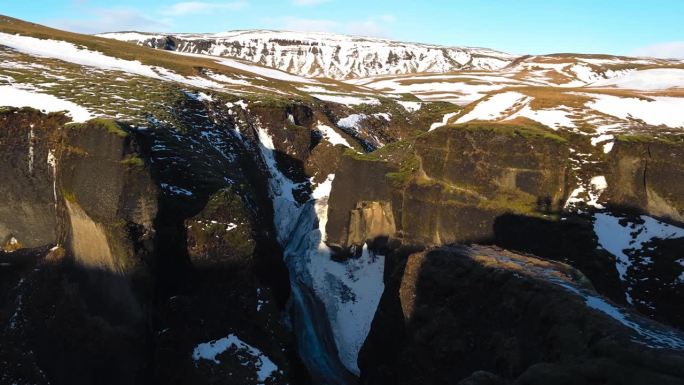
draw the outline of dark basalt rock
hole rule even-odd
[[[667,218],[682,223],[684,222],[684,162],[684,141],[676,138],[669,140],[646,137],[627,137],[618,138],[608,157],[608,188],[606,193],[612,204],[645,212],[653,216]]]
[[[50,150],[54,150],[57,139],[54,133],[69,120],[63,114],[52,114],[46,115],[30,108],[18,109],[0,109],[0,180],[0,195],[3,201],[0,207],[0,248],[11,246],[13,237],[20,247],[31,248],[54,244],[57,238],[56,226],[54,182],[55,178],[54,171],[48,160]]]
[[[298,358],[292,332],[284,328],[279,318],[289,294],[289,283],[279,247],[273,237],[272,212],[266,186],[267,175],[258,166],[255,143],[237,137],[232,126],[193,121],[187,124],[198,129],[174,132],[168,127],[154,127],[146,131],[136,131],[120,123],[99,119],[76,125],[64,125],[69,120],[61,114],[46,115],[28,110],[10,114],[6,126],[20,130],[24,124],[34,123],[35,172],[45,174],[37,185],[32,175],[12,175],[22,189],[23,198],[2,207],[52,207],[41,214],[48,220],[38,244],[65,245],[57,252],[36,251],[31,268],[16,270],[3,292],[0,319],[2,330],[2,381],[67,384],[195,383],[224,383],[231,373],[257,369],[245,367],[235,351],[224,354],[219,365],[207,360],[192,361],[192,350],[197,344],[219,339],[232,333],[263,351],[280,368],[271,383],[297,382],[307,384],[307,376]],[[15,151],[2,152],[9,165],[3,169],[20,171],[26,165],[29,144],[8,138],[28,138],[28,131],[8,132],[7,139],[0,144],[17,147]],[[223,236],[216,242],[216,233],[186,231],[185,222],[224,221]],[[0,217],[0,229],[9,228],[18,236],[22,223],[8,215]],[[53,149],[57,167],[56,181],[47,165],[47,151]],[[198,140],[208,130],[213,130],[215,141]],[[284,106],[279,115],[279,126],[288,121]],[[306,113],[293,108],[291,112],[304,121]],[[0,258],[2,271],[15,265]],[[18,362],[23,369],[18,371],[4,364]],[[30,249],[21,249],[10,255],[23,256]],[[32,217],[24,217],[26,228],[31,228]],[[250,376],[236,377],[242,385]],[[199,114],[194,119],[207,119],[209,115]],[[232,221],[239,227],[227,231]],[[90,369],[77,371],[79,364]],[[213,116],[212,122],[226,121]],[[10,167],[19,161],[22,167]],[[210,112],[220,114],[218,107]]]
[[[80,264],[95,269],[100,269],[126,275],[141,274],[151,262],[154,251],[154,221],[157,215],[159,189],[152,177],[139,143],[134,136],[117,123],[104,120],[93,120],[87,123],[67,125],[62,131],[63,138],[60,147],[57,187],[64,209],[64,222],[59,242],[65,245]]]
[[[582,298],[557,284],[561,282],[588,293],[592,291],[582,274],[568,266],[511,253],[498,249],[478,246],[474,248],[458,247],[443,247],[403,257],[399,254],[392,256],[399,259],[387,276],[387,285],[375,320],[359,359],[363,384],[499,384],[503,383],[520,384],[684,384],[684,352],[665,349],[653,349],[638,341],[632,330],[601,312],[588,308]],[[668,331],[665,326],[650,326]]]
[[[380,150],[366,158],[351,154],[342,159],[334,182],[330,200],[329,220],[326,228],[330,242],[350,247],[349,240],[371,239],[380,234],[369,234],[350,237],[350,214],[360,202],[380,201],[390,205],[396,232],[382,235],[402,238],[406,241],[427,244],[488,240],[494,237],[493,227],[497,217],[506,213],[516,213],[539,216],[557,212],[564,202],[568,150],[562,139],[542,132],[522,135],[515,124],[487,126],[476,124],[442,128],[416,138],[412,146]]]

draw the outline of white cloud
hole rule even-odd
[[[191,14],[205,14],[222,10],[236,10],[241,9],[247,6],[247,1],[242,1],[222,2],[218,3],[197,1],[192,1],[188,2],[181,2],[173,4],[162,10],[162,14],[173,16],[179,16]]]
[[[377,37],[386,37],[390,36],[389,26],[397,20],[393,15],[379,15],[364,19],[345,22],[327,19],[311,19],[291,17],[285,17],[272,21],[277,24],[283,29],[295,31],[310,32],[324,32]]]
[[[684,41],[676,41],[670,42],[660,43],[642,47],[634,51],[634,54],[640,56],[645,56],[661,58],[675,58],[684,59]]]
[[[347,24],[347,29],[346,33],[353,35],[377,37],[386,38],[390,36],[390,26],[397,21],[396,16],[389,14],[383,14],[381,15],[373,16],[366,19],[365,20],[353,21]]]
[[[320,4],[330,1],[328,0],[293,0],[292,3],[297,6],[311,6]]]
[[[47,21],[46,24],[53,27],[70,31],[84,33],[96,33],[118,31],[151,31],[156,32],[168,30],[170,24],[170,20],[166,19],[151,18],[144,14],[134,9],[122,7],[115,8],[97,8],[89,10],[86,18],[70,19],[55,19]]]
[[[294,31],[311,32],[338,32],[342,24],[332,20],[322,19],[310,19],[290,17],[285,17],[280,20],[281,28]]]

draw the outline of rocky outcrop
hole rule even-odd
[[[609,172],[607,194],[612,204],[635,209],[654,216],[668,218],[675,221],[684,222],[684,167],[681,161],[684,157],[684,143],[678,137],[665,139],[643,136],[625,136],[619,137],[608,157]]]
[[[255,251],[255,243],[253,232],[248,214],[239,195],[230,189],[223,189],[212,195],[204,209],[200,213],[186,221],[187,244],[189,257],[194,266],[199,267],[232,262],[239,264],[249,263]]]
[[[342,161],[333,186],[327,231],[331,242],[350,247],[349,240],[369,239],[380,236],[399,237],[406,242],[433,244],[493,239],[495,218],[507,213],[513,213],[539,216],[560,211],[565,198],[568,148],[563,139],[547,132],[513,124],[474,124],[442,128],[420,136],[411,142],[394,144],[365,156],[350,154]],[[396,225],[376,228],[373,233],[360,234],[357,224],[352,230],[351,221],[357,222],[356,206],[369,201],[385,202],[383,212],[388,213],[381,220]]]
[[[350,212],[349,227],[349,235],[345,244],[350,245],[362,246],[367,242],[396,232],[396,227],[390,203],[386,201],[381,202],[375,201],[362,201],[357,203],[356,208]]]
[[[582,274],[566,265],[516,254],[495,248],[477,246],[472,248],[460,247],[444,247],[407,255],[395,254],[385,291],[372,328],[359,360],[362,371],[362,383],[373,384],[459,383],[470,384],[578,384],[603,383],[638,384],[650,383],[679,384],[683,381],[684,335],[619,308],[596,295]]]
[[[20,130],[24,124],[34,130],[34,171],[46,175],[39,185],[25,170],[15,176],[23,195],[4,207],[38,211],[43,204],[47,231],[35,226],[47,248],[30,250],[20,245],[13,254],[0,254],[3,272],[13,272],[7,277],[7,295],[0,298],[3,349],[2,362],[18,362],[26,369],[16,370],[1,364],[2,382],[127,384],[153,381],[202,384],[223,383],[233,374],[242,373],[236,383],[264,381],[256,375],[263,362],[252,356],[251,367],[240,358],[249,351],[226,350],[217,361],[192,356],[197,346],[234,334],[259,350],[277,366],[267,380],[275,384],[293,380],[306,383],[306,374],[297,356],[293,333],[280,324],[280,314],[289,295],[289,284],[280,249],[273,238],[270,201],[259,183],[265,183],[263,171],[253,165],[257,160],[247,127],[243,138],[225,118],[213,117],[214,125],[201,120],[209,117],[201,114],[183,117],[193,129],[176,131],[166,126],[139,131],[119,122],[97,119],[81,124],[64,124],[69,120],[62,114],[44,115],[36,111],[23,111],[11,114],[6,126]],[[29,142],[5,141],[1,143],[14,146],[16,151],[4,153],[10,166],[17,162],[26,167]],[[0,226],[19,234],[22,222],[7,215],[0,217]],[[57,243],[64,246],[48,253],[46,249]],[[40,133],[36,122],[43,122],[48,126]],[[287,122],[287,114],[280,110],[281,123]],[[16,138],[30,137],[28,128]],[[93,370],[75,370],[78,364]],[[27,229],[33,219],[26,216]],[[32,262],[26,269],[13,270]],[[207,108],[202,103],[191,108]],[[211,141],[204,136],[211,132]]]
[[[26,108],[21,110],[15,109],[0,109],[0,152],[0,194],[3,198],[0,207],[0,249],[32,248],[55,244],[57,239],[55,207],[56,207],[55,174],[55,153],[56,131],[68,120],[62,114],[43,114],[38,111]]]
[[[103,120],[94,120],[84,124],[65,126],[59,159],[57,188],[65,206],[66,218],[65,233],[59,243],[66,245],[78,263],[89,268],[105,270],[121,274],[131,274],[142,271],[153,255],[154,228],[159,190],[141,154],[140,146],[133,136],[116,123]]]

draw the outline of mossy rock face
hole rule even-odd
[[[68,121],[67,117],[60,113],[45,114],[30,108],[17,109],[13,108],[0,109],[0,194],[2,201],[0,208],[0,244],[5,244],[13,238],[17,240],[22,247],[33,248],[56,243],[57,237],[55,214],[54,167],[56,139],[62,126]]]
[[[392,200],[392,190],[390,185],[385,182],[385,175],[398,169],[391,163],[380,161],[370,161],[364,160],[357,156],[343,156],[337,170],[329,200],[328,219],[326,230],[328,242],[346,246],[349,235],[350,213],[355,209],[360,201],[384,201],[388,202]],[[366,234],[358,234],[357,237],[364,238]]]
[[[670,218],[675,221],[684,222],[684,142],[680,140],[667,140],[644,137],[621,137],[616,142],[612,150],[608,155],[607,195],[613,205],[640,210],[654,216]]]
[[[57,188],[64,201],[66,210],[64,244],[70,245],[75,258],[87,266],[122,273],[129,273],[141,270],[143,260],[150,258],[153,252],[154,223],[157,213],[158,189],[139,154],[141,150],[134,136],[114,121],[96,119],[85,123],[69,125],[65,130],[59,161]],[[80,148],[80,152],[68,151],[72,148]]]
[[[428,178],[439,180],[457,186],[471,186],[486,197],[493,197],[503,190],[540,197],[557,203],[564,198],[564,185],[569,151],[563,139],[540,128],[511,124],[488,123],[476,123],[459,126],[443,127],[418,138],[416,142],[416,153],[421,159],[422,169]]]
[[[411,243],[436,244],[469,241],[482,241],[494,238],[493,226],[497,217],[509,213],[533,216],[550,215],[559,211],[566,197],[566,179],[569,167],[567,141],[536,125],[487,123],[476,123],[468,125],[443,127],[410,140],[394,143],[368,154],[360,154],[347,149],[337,171],[331,195],[327,233],[330,241],[345,247],[348,237],[350,214],[360,201],[390,201],[397,232],[386,236],[398,236]]]
[[[194,265],[199,266],[234,263],[240,265],[250,264],[255,248],[255,242],[249,217],[242,198],[231,189],[225,189],[217,192],[209,199],[205,208],[195,217],[186,220],[187,241],[188,253]]]

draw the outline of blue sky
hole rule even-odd
[[[89,0],[1,0],[0,13],[34,22],[73,31],[89,33],[120,30],[195,32],[215,32],[237,29],[263,28],[331,32],[384,37],[400,40],[452,45],[483,46],[517,54],[534,54],[562,52],[605,53],[632,55],[648,55],[668,57],[684,57],[684,0],[491,0],[388,1],[376,0],[199,0],[195,1]]]

